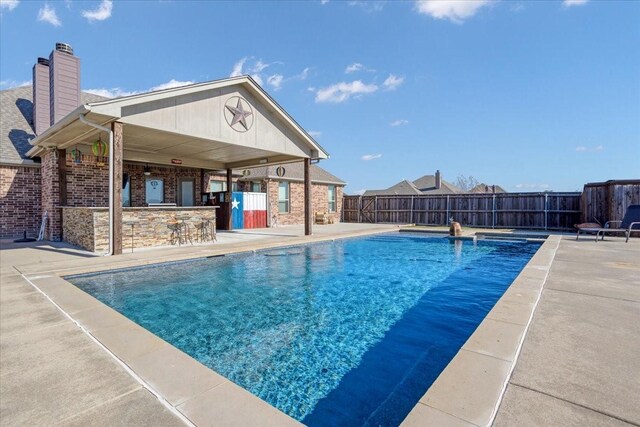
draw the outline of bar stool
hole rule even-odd
[[[169,240],[172,245],[176,245],[176,241],[180,247],[181,246],[182,240],[182,223],[176,218],[174,217],[166,223],[167,227],[171,232]]]
[[[216,231],[216,223],[215,216],[211,216],[213,217],[203,217],[203,220],[210,236],[210,240],[214,242],[217,240]]]
[[[187,241],[191,244],[193,244],[193,242],[190,233],[190,229],[189,225],[186,221],[190,220],[192,218],[188,215],[184,214],[185,215],[176,216],[177,220],[181,221],[181,229],[183,236],[184,234],[184,239],[185,245]]]
[[[209,239],[208,224],[204,218],[198,217],[194,217],[193,220],[195,222],[194,226],[196,230],[196,241],[198,241],[198,237],[201,243]]]

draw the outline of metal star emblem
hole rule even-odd
[[[232,202],[232,209],[239,209],[239,206],[240,202],[234,198]]]
[[[250,128],[247,124],[246,118],[254,114],[250,111],[244,110],[241,99],[238,98],[236,107],[231,106],[226,104],[226,108],[233,114],[233,118],[230,124],[231,128],[238,123],[242,124],[242,125],[246,131]]]

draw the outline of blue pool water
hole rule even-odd
[[[535,252],[540,245],[521,242],[451,242],[447,239],[394,233],[384,235],[167,264],[88,275],[70,276],[66,279],[206,365],[288,414],[308,425],[398,425],[441,372]]]

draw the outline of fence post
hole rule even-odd
[[[545,191],[544,198],[544,222],[545,230],[549,229],[548,228],[548,195]]]
[[[448,194],[446,197],[446,210],[445,225],[449,224],[449,220],[450,202],[450,198]]]
[[[496,196],[497,195],[493,194],[492,199],[492,229],[495,229],[496,219]]]
[[[374,223],[378,224],[378,213],[377,204],[378,196],[375,196],[374,203]]]
[[[410,223],[413,224],[414,222],[414,196],[411,196],[411,201],[410,218]]]

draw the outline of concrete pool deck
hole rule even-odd
[[[200,364],[56,276],[248,250],[392,230],[398,227],[355,224],[315,227],[312,238],[298,237],[295,227],[242,233],[221,233],[219,244],[136,252],[116,257],[96,257],[63,245],[56,249],[42,245],[2,245],[1,262],[0,412],[2,424],[46,424],[81,425],[90,420],[95,424],[153,424],[240,425],[248,423],[266,425],[298,424],[296,422]],[[495,418],[495,425],[577,424],[640,424],[640,416],[633,397],[640,394],[640,367],[636,359],[640,338],[636,325],[640,319],[639,241],[611,238],[597,243],[586,237],[576,242],[573,235],[554,236],[545,243],[550,249],[538,253],[516,281],[405,421],[406,425],[485,425],[491,420],[506,384],[506,392]],[[509,376],[530,316],[538,294],[540,299],[513,373]],[[74,320],[65,316],[53,303],[65,310]],[[44,291],[45,296],[25,279]]]

